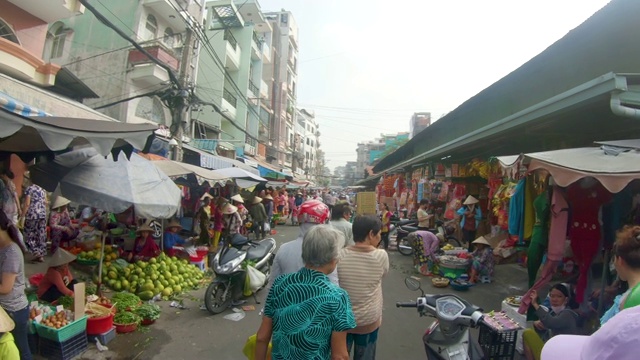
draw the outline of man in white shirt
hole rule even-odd
[[[338,244],[338,248],[341,249],[344,247],[354,245],[355,243],[354,241],[351,222],[349,221],[352,215],[352,210],[347,202],[340,202],[335,205],[331,214],[331,218],[330,225],[343,233],[346,241],[342,244]]]

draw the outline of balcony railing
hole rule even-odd
[[[224,89],[223,92],[223,99],[225,100],[235,108],[236,106],[237,108],[237,98],[226,89]]]
[[[229,29],[225,29],[224,34],[224,40],[228,41],[231,46],[232,46],[234,50],[237,50],[237,41]]]
[[[257,97],[261,96],[259,95],[260,91],[258,87],[251,81],[249,81],[249,90]]]
[[[262,49],[260,45],[261,45],[262,42],[255,31],[254,31],[252,36],[253,40],[254,41],[257,48],[261,50]]]

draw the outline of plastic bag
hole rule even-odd
[[[246,342],[243,348],[243,353],[247,358],[249,360],[254,360],[255,358],[255,351],[256,349],[257,335],[255,334],[249,337]],[[269,360],[271,359],[271,354],[272,346],[271,341],[268,345],[267,354],[266,358]]]
[[[254,267],[252,266],[247,266],[247,274],[249,281],[249,286],[252,292],[255,292],[262,287],[265,283],[266,279],[266,275],[261,272]]]
[[[269,222],[267,220],[264,224],[264,229],[265,233],[270,233],[271,229],[271,226]]]
[[[251,296],[253,292],[252,292],[250,284],[250,279],[248,271],[245,274],[245,280],[243,288],[243,295],[246,297]]]

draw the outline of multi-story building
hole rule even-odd
[[[153,122],[169,127],[172,121],[171,114],[156,92],[170,87],[170,77],[167,71],[152,61],[113,30],[106,27],[91,13],[87,13],[51,23],[49,27],[49,45],[45,54],[49,60],[64,64],[80,79],[97,91],[100,98],[85,102],[92,107],[104,106],[100,112],[124,122]],[[99,12],[144,48],[147,52],[170,68],[180,78],[192,83],[192,68],[196,57],[184,50],[189,22],[199,22],[204,10],[202,1],[181,1],[148,0],[142,1],[110,0],[107,7],[100,2],[91,3]]]
[[[266,70],[265,78],[268,78],[272,91],[271,95],[273,114],[272,122],[270,126],[270,139],[266,151],[266,156],[268,161],[283,168],[292,168],[293,164],[294,129],[296,112],[298,49],[298,28],[292,13],[284,10],[279,12],[269,12],[264,14],[273,29],[272,46],[272,59],[273,65]]]
[[[348,161],[345,166],[344,182],[343,186],[353,186],[359,177],[356,171],[357,166],[357,162],[355,161]]]
[[[410,122],[410,133],[409,138],[413,138],[417,134],[428,127],[431,123],[431,112],[417,112],[412,115]]]
[[[315,181],[316,179],[319,159],[318,154],[320,146],[320,135],[319,126],[315,118],[315,112],[305,109],[296,109],[296,133],[294,136],[294,144],[295,146],[296,136],[299,136],[300,146],[296,147],[293,155],[294,163],[296,169],[295,173],[307,180]]]
[[[206,36],[209,41],[201,47],[198,67],[196,93],[203,101],[215,103],[222,113],[201,110],[194,125],[194,139],[219,139],[218,147],[234,151],[229,157],[255,156],[259,155],[259,143],[267,132],[271,109],[269,100],[270,92],[269,86],[263,79],[263,71],[271,62],[271,26],[265,19],[258,2],[254,0],[216,0],[207,2]]]
[[[367,167],[372,165],[377,161],[396,149],[409,139],[409,132],[403,132],[395,134],[381,134],[380,138],[377,138],[372,141],[358,143],[356,150],[357,158],[355,169],[356,175],[356,179],[361,179],[365,177],[365,172]]]

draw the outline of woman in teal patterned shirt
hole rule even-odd
[[[255,360],[265,360],[269,341],[272,341],[272,359],[277,360],[343,360],[348,360],[346,340],[346,332],[356,326],[348,293],[331,282],[326,275],[333,272],[338,263],[338,250],[336,245],[341,239],[344,244],[343,234],[327,225],[318,225],[309,230],[303,239],[302,256],[305,267],[297,272],[280,276],[274,282],[266,299],[263,320],[257,335]]]

